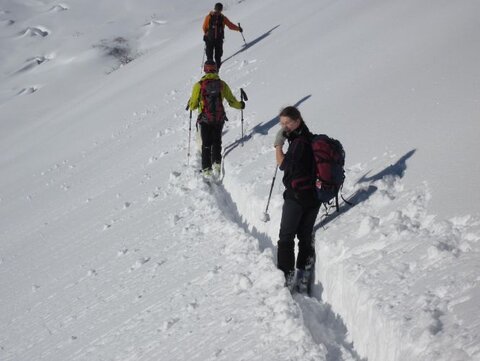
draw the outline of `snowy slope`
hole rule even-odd
[[[224,137],[225,159],[223,184],[209,188],[198,178],[196,154],[187,165],[188,117],[184,110],[193,83],[199,78],[202,49],[200,24],[213,3],[205,1],[29,1],[5,0],[0,7],[0,112],[0,301],[0,354],[2,360],[159,360],[439,360],[480,360],[478,195],[475,191],[480,174],[476,161],[480,94],[478,2],[414,1],[225,1],[225,14],[243,26],[249,45],[245,48],[240,34],[227,31],[222,76],[237,94],[242,86],[250,97],[244,116],[245,137],[241,143],[240,113],[231,109]],[[291,297],[282,285],[282,277],[275,267],[275,248],[282,202],[279,175],[270,206],[271,222],[260,222],[274,170],[272,140],[280,107],[291,104],[298,104],[311,129],[340,138],[347,150],[347,178],[344,193],[352,198],[356,206],[342,205],[342,213],[319,217],[316,232],[318,265],[315,298]],[[458,178],[469,191],[459,191]]]

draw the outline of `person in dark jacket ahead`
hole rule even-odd
[[[212,61],[214,60],[217,65],[217,70],[219,70],[222,63],[221,60],[223,53],[223,49],[224,31],[225,25],[230,29],[236,31],[243,32],[242,28],[232,23],[227,17],[222,14],[223,6],[221,3],[216,3],[213,10],[205,17],[202,27],[204,34],[205,49],[207,60]]]
[[[281,128],[275,138],[274,144],[277,164],[284,173],[283,182],[286,188],[283,195],[284,201],[281,220],[277,253],[277,267],[284,272],[287,287],[292,291],[297,287],[310,287],[310,283],[313,278],[315,259],[315,249],[313,233],[313,229],[320,206],[320,202],[316,196],[314,170],[314,158],[311,146],[312,135],[297,108],[289,105],[281,111],[279,115]],[[298,239],[298,253],[296,261],[297,275],[295,280],[295,235]],[[283,148],[285,141],[288,141],[288,151],[284,153]]]

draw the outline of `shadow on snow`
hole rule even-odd
[[[234,57],[239,54],[245,51],[259,42],[263,40],[267,37],[276,29],[281,25],[277,25],[262,35],[253,40],[248,42],[246,45],[244,44],[241,49],[236,52],[224,60],[222,61],[222,65],[226,62]]]
[[[244,135],[243,137],[228,145],[224,148],[224,152],[223,157],[226,157],[229,153],[240,145],[249,140],[256,134],[267,135],[270,129],[279,123],[279,119],[278,115],[270,120],[264,123],[260,123],[253,127],[248,134]],[[311,95],[307,95],[295,103],[294,106],[297,107],[307,100],[311,97]]]
[[[340,204],[339,212],[329,213],[325,214],[323,219],[313,228],[315,233],[319,228],[324,227],[331,222],[354,207],[370,198],[378,189],[376,186],[370,184],[367,188],[357,190],[353,195],[348,198],[348,202],[352,204],[352,205],[345,203]],[[413,149],[400,158],[397,162],[387,167],[383,170],[372,176],[368,176],[370,171],[361,177],[357,182],[357,184],[370,183],[380,180],[388,176],[403,178],[407,167],[406,161],[417,151]]]

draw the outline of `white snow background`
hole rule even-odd
[[[241,22],[248,47],[239,33],[226,30],[222,76],[238,97],[241,86],[250,97],[243,115],[245,137],[241,140],[241,112],[230,108],[224,135],[224,176],[222,184],[210,187],[200,180],[193,136],[192,155],[187,166],[189,119],[185,107],[193,84],[200,78],[203,47],[201,25],[214,1],[160,0],[1,0],[0,9],[0,360],[282,360],[457,361],[480,360],[479,156],[480,116],[480,2],[476,0],[362,0],[250,0],[224,1],[224,13],[234,22]],[[277,176],[269,209],[270,223],[261,222],[275,168],[272,142],[278,127],[277,113],[284,105],[298,105],[311,130],[341,139],[347,154],[347,177],[342,194],[355,202],[353,207],[342,202],[340,214],[319,215],[316,227],[317,270],[314,297],[290,296],[274,263],[282,200],[281,172]]]

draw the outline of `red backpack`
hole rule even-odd
[[[335,197],[337,211],[339,210],[338,201],[338,194],[343,184],[345,177],[344,165],[345,163],[345,154],[343,146],[338,140],[331,138],[323,134],[318,135],[314,135],[311,142],[315,163],[315,174],[316,180],[315,184],[318,198],[322,202],[328,202]]]
[[[218,123],[223,122],[226,118],[225,110],[224,109],[221,94],[223,87],[223,82],[219,79],[206,79],[201,81],[200,95],[203,103],[202,118],[208,123]]]

